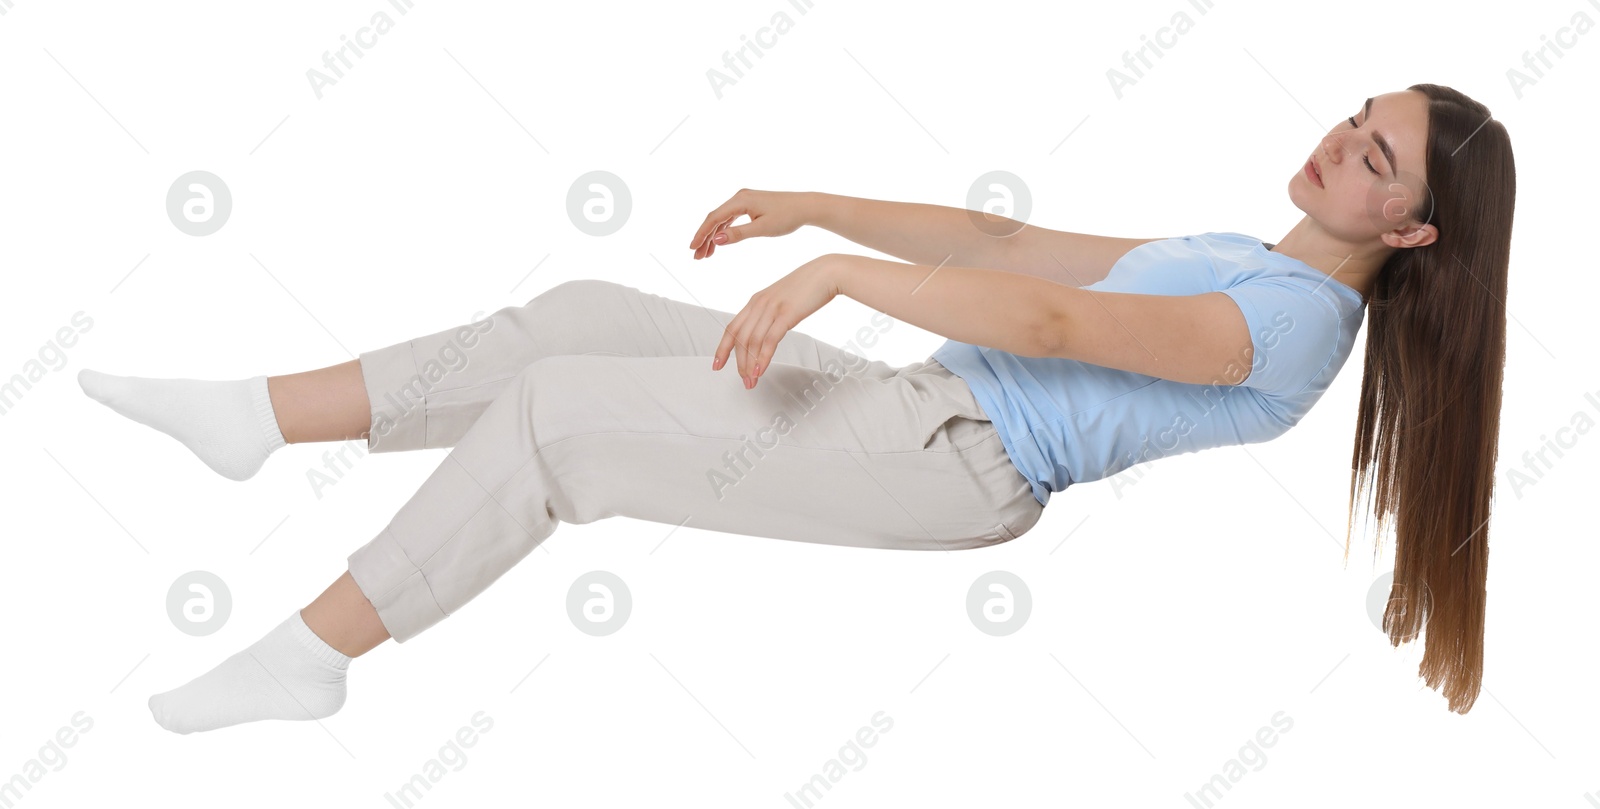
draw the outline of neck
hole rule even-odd
[[[1273,246],[1272,251],[1298,260],[1367,296],[1378,273],[1394,249],[1376,240],[1369,242],[1350,242],[1329,234],[1308,216],[1303,218],[1281,239]]]

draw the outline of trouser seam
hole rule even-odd
[[[428,434],[427,424],[428,416],[428,396],[431,391],[424,389],[419,390],[420,401],[418,405],[421,434],[421,445],[426,447]],[[415,340],[407,342],[408,352],[411,356],[414,372],[411,379],[423,380],[416,352]]]
[[[422,569],[409,555],[402,544],[395,540],[391,531],[386,528],[383,532],[399,551],[409,564],[413,565],[414,575],[422,581],[427,591],[431,601],[441,614],[449,615],[439,602],[425,573]],[[379,596],[380,601],[396,590],[404,590],[404,580]]]

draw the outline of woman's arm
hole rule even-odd
[[[993,236],[975,227],[969,217],[983,215],[966,209],[920,203],[887,201],[852,197],[818,192],[808,192],[810,196],[808,223],[830,231],[858,244],[914,264],[933,266],[946,263],[957,266],[1007,269],[1011,263],[1009,255],[1013,239]]]
[[[1085,287],[1103,280],[1121,257],[1137,246],[1161,239],[1112,237],[1053,230],[1026,224],[1008,239],[1012,242],[1008,271],[1032,275],[1073,287]]]
[[[936,263],[932,266],[907,264],[848,254],[830,254],[821,260],[832,286],[839,293],[899,320],[953,340],[990,347],[1022,356],[1049,356],[1050,337],[1047,331],[1054,321],[1047,290],[1066,288],[1035,277],[995,270]]]
[[[1236,386],[1249,375],[1253,347],[1243,313],[1229,297],[1219,292],[1180,296],[1104,292],[1071,287],[1020,274],[964,267],[908,265],[859,256],[835,254],[825,260],[834,290],[899,320],[957,341],[993,348],[1026,357],[1059,357],[1186,383]]]
[[[1131,248],[1156,239],[1108,237],[1039,228],[1015,220],[991,218],[997,229],[1013,235],[995,237],[973,225],[972,217],[985,215],[965,209],[927,204],[875,200],[808,191],[806,223],[826,229],[855,243],[914,264],[930,266],[947,265],[984,268],[1035,277],[1073,287],[1087,286],[1105,278],[1116,261]]]

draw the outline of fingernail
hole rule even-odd
[[[728,237],[725,233],[719,233],[712,237],[712,240],[714,243],[721,244],[726,242]]]

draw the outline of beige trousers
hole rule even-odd
[[[745,390],[732,356],[722,371],[711,370],[712,357],[733,314],[668,299],[610,281],[563,282],[522,306],[503,308],[485,319],[359,355],[374,420],[368,446],[375,452],[451,447],[448,456],[375,538],[349,555],[349,571],[395,641],[404,642],[461,608],[537,547],[562,522],[581,524],[616,516],[746,535],[855,547],[944,551],[982,547],[1015,538],[1033,527],[1043,511],[964,381],[930,358],[898,369],[792,331],[783,338],[756,388]]]

